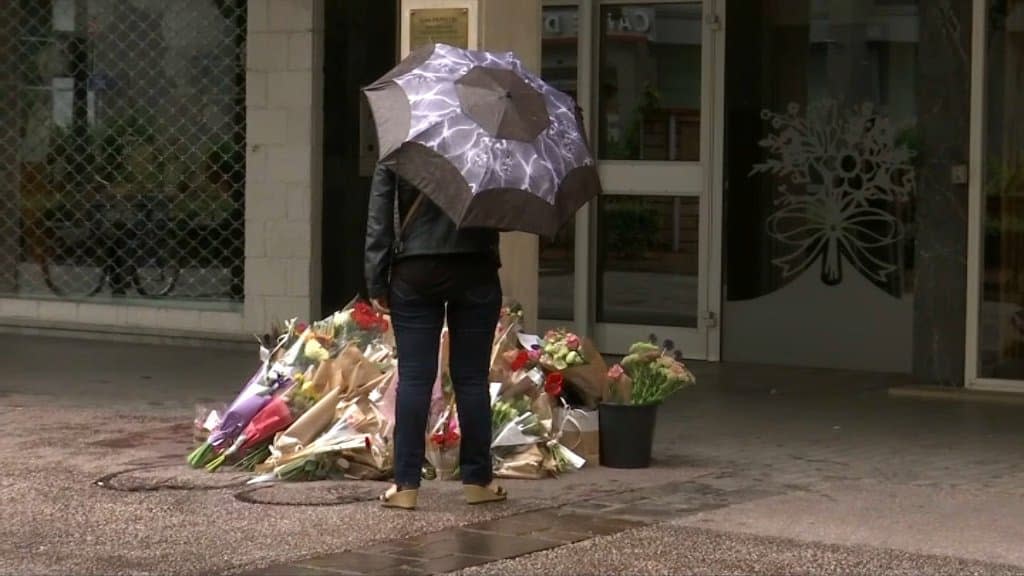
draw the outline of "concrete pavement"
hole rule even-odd
[[[143,574],[282,573],[281,568],[352,550],[364,550],[494,519],[554,508],[606,519],[637,522],[643,526],[553,546],[506,561],[486,554],[468,573],[847,573],[1024,573],[1024,425],[1019,406],[889,397],[886,388],[907,383],[893,376],[755,366],[697,365],[698,386],[678,394],[659,413],[656,466],[640,472],[594,468],[552,480],[509,482],[513,501],[491,508],[463,507],[453,483],[429,483],[418,513],[382,512],[370,500],[381,487],[378,483],[330,482],[276,486],[251,492],[239,486],[245,476],[189,471],[183,464],[195,402],[230,399],[255,366],[256,353],[0,335],[0,358],[6,376],[0,384],[0,456],[6,463],[0,482],[0,574]],[[322,562],[302,573],[371,573],[358,567]],[[106,488],[93,484],[106,476]]]

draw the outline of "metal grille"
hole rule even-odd
[[[244,0],[10,0],[0,3],[0,294],[38,297],[45,294],[65,299],[126,297],[146,300],[235,301],[242,299],[244,252],[245,6]]]

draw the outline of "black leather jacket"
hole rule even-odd
[[[387,295],[389,287],[389,275],[391,264],[403,258],[414,256],[490,253],[498,264],[499,233],[495,230],[487,229],[458,229],[453,221],[433,202],[425,197],[406,226],[402,236],[401,249],[397,250],[394,202],[397,188],[400,211],[400,221],[405,222],[409,211],[420,192],[384,166],[378,165],[373,176],[369,200],[364,263],[369,298],[379,298]]]

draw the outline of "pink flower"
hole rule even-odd
[[[542,354],[540,349],[530,349],[527,353],[530,362],[538,362]]]
[[[566,336],[566,343],[567,347],[571,350],[578,350],[580,346],[580,340],[578,336],[571,333]]]
[[[624,375],[624,371],[623,367],[619,364],[614,364],[608,371],[608,377],[613,380],[618,380]]]

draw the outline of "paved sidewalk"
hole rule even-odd
[[[461,504],[457,484],[428,483],[418,512],[382,511],[370,500],[383,486],[376,482],[324,482],[245,489],[243,474],[194,472],[184,467],[194,403],[229,399],[254,369],[256,353],[0,336],[0,362],[6,370],[0,385],[0,457],[9,464],[0,480],[0,574],[54,574],[374,573],[374,566],[413,574],[466,567],[466,573],[667,573],[1024,574],[1024,423],[1018,405],[890,397],[887,388],[907,383],[903,378],[879,375],[754,366],[695,365],[699,385],[676,396],[660,411],[655,466],[642,472],[594,468],[551,480],[510,482],[511,503],[474,509]],[[545,526],[525,534],[522,548],[512,549],[506,536],[510,526],[537,523],[528,515],[564,513],[588,526],[618,526],[611,534],[582,529],[569,539]],[[448,558],[429,565],[401,552],[426,538],[451,542]],[[352,561],[357,553],[378,555],[375,566]],[[444,546],[425,548],[438,555]]]

